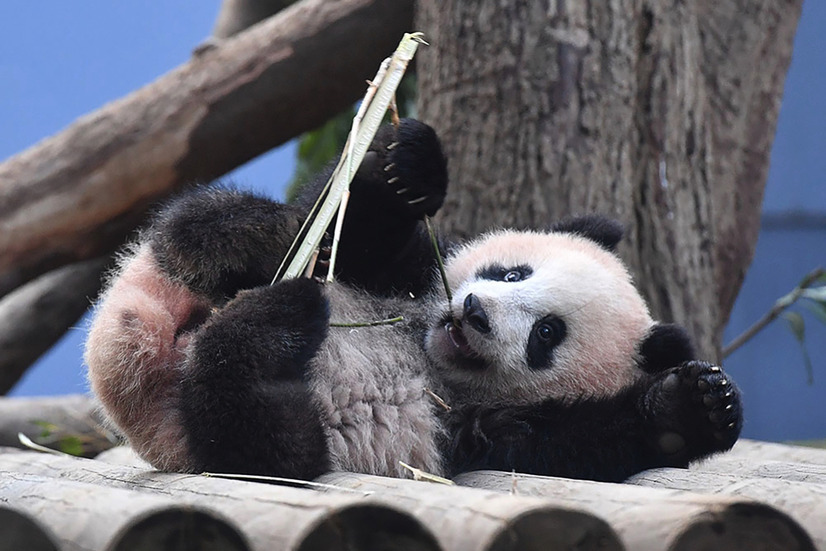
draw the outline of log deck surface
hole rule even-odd
[[[21,430],[34,440],[41,438],[42,421],[71,425],[83,435],[95,424],[88,399],[79,396],[57,399],[0,399],[3,420],[0,431],[0,550],[168,550],[187,549],[274,550],[355,549],[378,550],[537,550],[541,549],[614,550],[793,550],[826,549],[826,450],[822,450],[743,440],[730,452],[683,469],[659,469],[640,473],[621,485],[501,472],[471,472],[456,477],[454,486],[349,473],[329,473],[317,481],[327,486],[312,489],[155,471],[124,447],[114,447],[92,460],[15,448],[9,432]]]

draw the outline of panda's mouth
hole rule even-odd
[[[470,345],[463,331],[460,321],[451,320],[444,324],[444,329],[457,355],[458,364],[462,367],[470,369],[483,369],[487,366],[484,361],[474,349]]]

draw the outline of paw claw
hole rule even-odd
[[[399,142],[392,142],[386,146],[387,151],[391,151],[396,148],[399,144]]]
[[[395,167],[396,166],[395,163],[389,163],[389,164],[385,166],[383,170],[386,172],[388,172],[392,171]]]

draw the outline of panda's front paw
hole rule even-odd
[[[392,196],[413,218],[420,218],[424,215],[433,215],[441,206],[445,197],[447,185],[447,162],[435,131],[430,126],[413,119],[402,119],[397,129],[390,125],[382,127],[372,143],[359,171],[360,175],[387,188]]]
[[[660,375],[646,397],[653,420],[660,429],[657,443],[662,454],[685,457],[689,461],[712,453],[729,449],[736,441],[742,427],[742,408],[739,391],[735,384],[718,366],[703,361],[690,361]]]

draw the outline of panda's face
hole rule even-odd
[[[644,302],[632,284],[629,274],[617,257],[590,240],[567,233],[534,233],[503,231],[487,235],[467,245],[447,261],[446,272],[454,296],[451,305],[431,327],[426,342],[427,353],[445,380],[465,402],[535,403],[550,398],[563,399],[614,394],[634,381],[641,373],[635,365],[637,347],[653,323]]]

